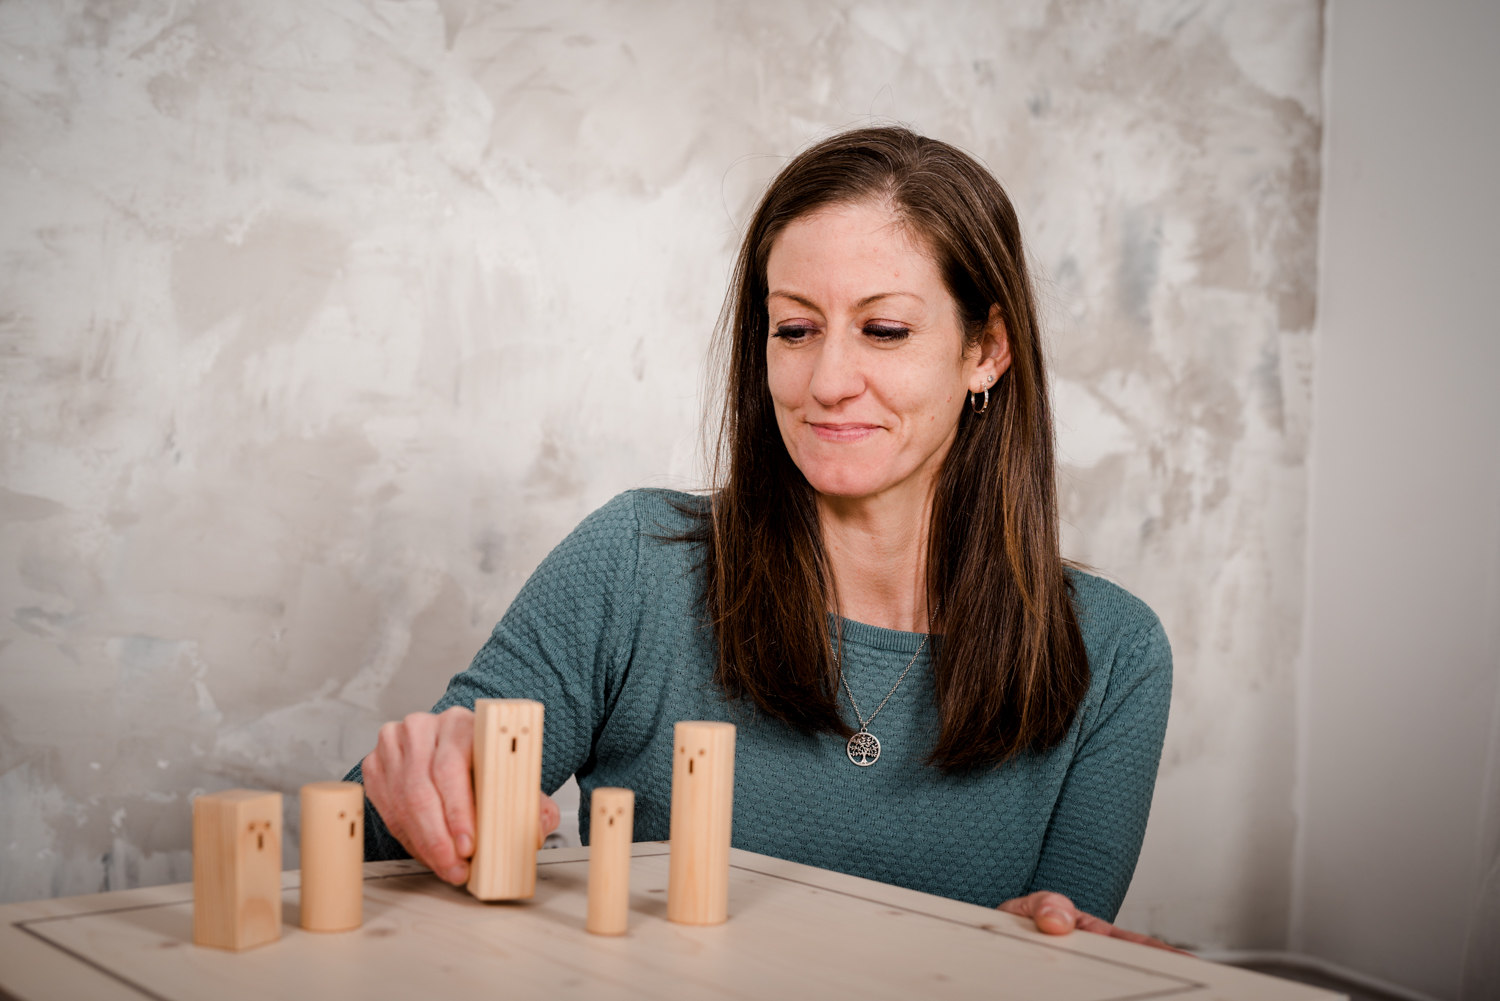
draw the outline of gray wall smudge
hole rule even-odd
[[[1291,676],[1299,619],[1319,124],[1317,3],[907,3],[405,4],[126,0],[107,5],[20,0],[0,6],[0,338],[0,471],[0,901],[188,878],[189,797],[235,784],[284,789],[337,774],[367,751],[380,721],[429,705],[478,646],[536,563],[582,516],[624,487],[695,483],[700,368],[740,226],[765,180],[797,148],[824,131],[887,115],[976,152],[1009,186],[1030,237],[1053,336],[1067,549],[1143,595],[1163,616],[1178,656],[1178,695],[1150,834],[1125,921],[1197,945],[1263,946],[1283,942],[1290,823]]]

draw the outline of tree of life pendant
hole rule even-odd
[[[881,752],[881,745],[877,738],[867,731],[862,729],[851,737],[847,743],[846,747],[847,755],[853,764],[863,767],[868,767],[877,761]]]

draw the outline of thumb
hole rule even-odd
[[[545,794],[539,792],[540,799],[539,804],[540,825],[539,830],[539,841],[544,842],[547,836],[557,829],[560,824],[560,809],[555,800]]]
[[[1057,935],[1069,934],[1076,927],[1080,914],[1069,898],[1059,893],[1042,891],[1001,903],[999,910],[1033,919],[1038,930],[1046,934]]]

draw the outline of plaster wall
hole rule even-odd
[[[1313,442],[1308,648],[1294,947],[1437,998],[1500,997],[1500,392],[1500,297],[1493,278],[1500,269],[1499,126],[1493,104],[1500,91],[1500,7],[1450,1],[1424,5],[1334,1],[1329,21],[1327,137]]]
[[[962,2],[564,3],[10,0],[0,6],[0,515],[0,901],[189,878],[189,797],[233,784],[284,789],[339,774],[368,750],[379,721],[429,706],[474,651],[536,563],[584,514],[629,486],[697,484],[698,380],[739,229],[761,186],[790,153],[832,128],[892,117],[979,154],[1010,188],[1030,237],[1053,340],[1067,550],[1144,596],[1163,618],[1177,657],[1173,716],[1147,845],[1122,921],[1187,944],[1269,948],[1284,943],[1292,830],[1293,666],[1299,636],[1320,116],[1321,11],[1316,1]]]

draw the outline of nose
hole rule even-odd
[[[822,407],[832,409],[844,401],[859,396],[864,390],[864,379],[859,367],[858,346],[854,337],[843,331],[829,330],[821,340],[808,391]]]

